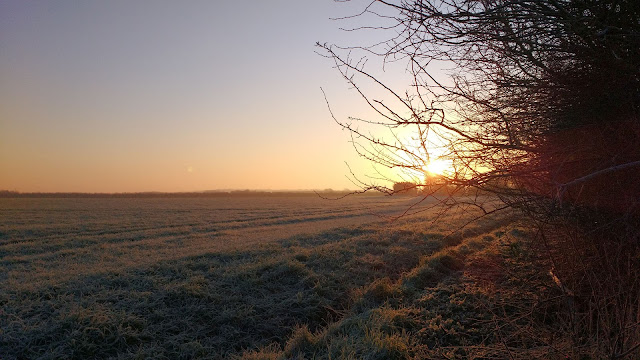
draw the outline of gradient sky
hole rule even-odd
[[[236,188],[271,189],[352,188],[344,161],[355,167],[366,166],[354,156],[347,134],[332,121],[319,87],[324,87],[336,115],[344,117],[366,111],[355,93],[350,91],[329,60],[314,53],[316,41],[335,43],[360,43],[374,40],[375,34],[347,33],[338,28],[355,24],[329,18],[356,14],[368,1],[343,3],[326,0],[221,1],[0,1],[0,189],[23,191],[83,192],[186,191]]]

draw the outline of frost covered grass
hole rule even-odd
[[[335,214],[356,218],[357,222],[335,226],[340,221],[312,222],[303,219],[334,214],[328,207],[293,202],[289,204],[299,208],[279,217],[272,206],[271,211],[235,209],[213,221],[212,212],[217,209],[174,203],[191,209],[191,213],[173,208],[168,218],[166,207],[141,205],[120,216],[105,208],[102,215],[95,211],[59,213],[59,221],[33,211],[28,213],[38,225],[7,223],[7,216],[0,229],[2,275],[0,290],[0,359],[166,358],[325,359],[405,359],[505,355],[505,350],[518,344],[531,349],[542,345],[526,340],[527,332],[513,335],[506,346],[499,330],[509,325],[521,330],[520,324],[494,314],[498,311],[514,315],[517,311],[501,305],[514,295],[522,305],[535,295],[503,290],[496,290],[496,286],[514,280],[497,269],[490,259],[518,259],[510,251],[525,232],[515,229],[514,216],[485,217],[460,233],[451,233],[475,213],[462,211],[436,223],[427,220],[434,213],[426,212],[392,222],[362,217],[362,208],[337,209]],[[255,225],[230,229],[243,218]],[[280,227],[285,221],[305,226],[296,229]],[[250,241],[227,243],[243,236],[254,236]],[[76,220],[83,215],[93,216],[84,223]],[[260,242],[259,233],[273,237]],[[5,205],[4,215],[16,210]],[[547,346],[544,355],[553,353]]]

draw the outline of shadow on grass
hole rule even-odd
[[[74,280],[55,286],[37,286],[24,290],[3,289],[0,296],[3,313],[0,321],[3,332],[0,342],[0,358],[82,359],[95,357],[142,358],[215,358],[286,341],[299,324],[314,332],[335,320],[353,301],[352,296],[355,290],[383,277],[397,278],[403,272],[418,264],[420,255],[438,249],[441,243],[422,233],[405,232],[400,236],[390,236],[390,232],[376,228],[338,228],[310,236],[299,236],[255,248],[209,254],[89,276],[78,275]]]
[[[330,353],[339,355],[341,351],[365,351],[369,345],[381,359],[403,357],[410,345],[401,332],[416,326],[426,326],[415,318],[420,310],[402,308],[403,297],[412,292],[419,293],[421,287],[430,286],[459,270],[459,260],[452,255],[425,258],[448,246],[443,235],[403,229],[370,227],[339,228],[307,236],[296,236],[282,241],[244,249],[212,253],[88,276],[79,274],[72,280],[57,286],[36,285],[20,290],[3,288],[0,293],[1,318],[0,359],[38,358],[42,359],[131,358],[223,358],[249,351],[244,356],[276,354],[299,354],[313,355],[315,346],[334,347]],[[364,342],[355,344],[340,343],[337,338],[349,343],[349,335]],[[306,347],[301,345],[308,340],[315,345]],[[396,298],[394,309],[389,307]]]

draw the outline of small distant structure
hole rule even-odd
[[[429,173],[425,174],[425,178],[424,183],[421,187],[420,191],[422,195],[441,195],[450,196],[456,192],[456,187],[452,185],[450,181],[444,176],[439,174]]]
[[[395,194],[399,194],[406,195],[415,196],[418,194],[418,190],[416,184],[412,182],[396,182],[393,186],[393,190]]]

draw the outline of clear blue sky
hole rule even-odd
[[[354,187],[344,178],[348,171],[343,161],[358,165],[345,132],[332,122],[319,87],[325,88],[338,116],[357,115],[363,105],[340,77],[330,61],[315,54],[314,42],[347,43],[374,41],[375,33],[345,33],[338,28],[357,24],[329,19],[359,12],[369,1],[344,3],[328,0],[216,1],[0,1],[0,189],[24,191],[78,191],[101,192],[141,191],[184,191],[223,188],[290,189]]]

